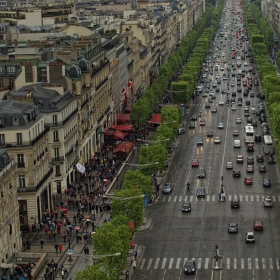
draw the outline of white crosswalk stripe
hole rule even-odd
[[[183,258],[185,259],[179,258],[149,258],[147,259],[143,258],[140,265],[140,270],[167,269],[181,269],[188,259],[191,259],[195,261],[198,269],[211,269],[212,267],[211,262],[212,258]],[[245,269],[252,270],[250,269],[263,270],[267,270],[267,269],[271,270],[275,269],[279,270],[280,268],[279,259],[267,258],[225,258],[223,261],[223,265],[224,269],[230,270]]]
[[[170,196],[163,195],[161,201],[162,203],[167,202],[183,203],[182,202],[182,201],[199,202],[207,201],[208,202],[217,202],[219,196],[215,195],[208,195],[207,194],[205,198],[197,198],[195,195],[177,196],[168,195]],[[231,201],[233,199],[235,200],[239,199],[241,203],[243,201],[250,202],[262,202],[262,201],[264,197],[259,195],[228,195],[226,199],[227,201]],[[273,196],[272,198],[274,202],[280,202],[280,196]]]

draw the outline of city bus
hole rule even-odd
[[[253,143],[255,140],[254,129],[252,125],[246,125],[245,128],[245,143]]]
[[[273,150],[274,150],[273,146],[273,142],[272,137],[271,135],[264,135],[263,139],[263,143],[264,153],[266,154],[271,153],[269,154],[273,154]]]

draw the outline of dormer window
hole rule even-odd
[[[5,73],[5,67],[4,66],[0,66],[0,73]]]
[[[7,66],[7,73],[15,73],[15,66]]]

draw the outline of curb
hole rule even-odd
[[[144,217],[147,219],[145,225],[149,225],[150,226],[144,226],[144,225],[140,226],[140,228],[143,227],[143,229],[139,229],[138,227],[137,232],[145,231],[151,229],[153,226],[154,222],[152,218],[150,217]]]

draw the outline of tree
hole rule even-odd
[[[133,170],[127,170],[125,174],[124,179],[123,185],[124,189],[132,189],[136,187],[137,188],[141,190],[142,194],[143,194],[147,193],[150,198],[152,194],[152,185],[151,178],[152,177],[144,175],[140,170],[131,171]]]
[[[108,222],[102,225],[96,232],[93,236],[93,244],[95,255],[109,255],[114,254],[119,252],[122,254],[119,256],[113,256],[101,258],[97,260],[100,265],[109,275],[110,280],[118,280],[120,274],[124,268],[127,257],[127,252],[129,248],[129,244],[130,236],[129,229],[128,225],[114,226],[112,223]]]
[[[76,272],[74,280],[110,280],[110,278],[107,272],[106,271],[101,269],[99,265],[87,265],[84,269]]]
[[[136,188],[130,189],[125,189],[117,191],[116,189],[114,192],[114,196],[119,198],[117,198],[113,199],[112,202],[111,206],[113,218],[114,220],[114,216],[124,215],[128,217],[129,220],[134,222],[135,228],[136,230],[141,224],[142,226],[143,218],[143,198],[138,196],[144,195],[141,189],[137,188],[137,186],[134,187]],[[140,197],[131,199],[130,197]],[[130,199],[125,199],[128,198]],[[127,226],[128,228],[128,223]]]

